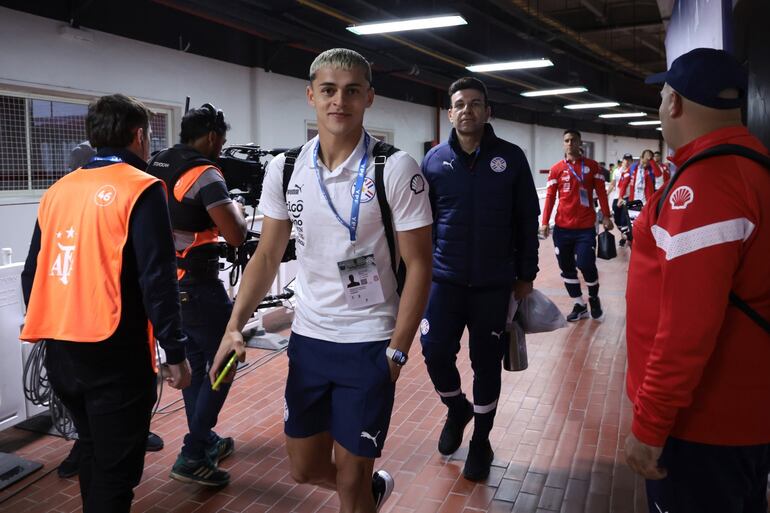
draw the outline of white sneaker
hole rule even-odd
[[[379,512],[382,506],[391,494],[394,488],[394,480],[390,474],[386,471],[381,469],[376,471],[372,476],[372,488],[376,511]]]

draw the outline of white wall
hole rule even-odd
[[[223,109],[232,128],[228,135],[229,143],[256,142],[265,148],[292,147],[305,141],[306,123],[316,117],[304,98],[307,81],[227,63],[95,31],[87,31],[93,42],[85,42],[60,34],[62,23],[0,7],[0,89],[91,97],[120,92],[134,96],[152,105],[172,108],[173,139],[178,136],[178,126],[186,95],[191,96],[191,105],[196,106],[208,101]],[[434,132],[436,111],[432,108],[378,96],[365,117],[365,126],[394,132],[394,145],[408,152],[419,162],[423,155],[423,142],[438,138]],[[561,155],[561,130],[494,119],[492,123],[498,135],[521,146],[528,158],[538,186],[543,186],[547,177],[536,171],[549,168]],[[12,247],[16,261],[25,258],[33,226],[39,193],[10,195],[0,192],[0,247]],[[657,142],[592,134],[583,137],[595,141],[597,160],[610,160],[629,151],[637,155],[644,147],[657,148]],[[440,110],[440,141],[445,141],[450,129],[446,110]]]
[[[308,81],[267,72],[257,68],[254,72],[256,78],[255,83],[258,92],[254,114],[255,126],[254,140],[265,148],[282,147],[293,147],[305,142],[306,122],[315,122],[315,112],[307,103],[305,93]],[[423,154],[423,142],[433,139],[434,108],[413,104],[384,97],[375,97],[374,103],[366,112],[364,121],[367,128],[393,131],[395,138],[395,146],[409,153],[419,162]]]

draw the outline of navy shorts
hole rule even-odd
[[[329,431],[334,440],[351,453],[365,458],[376,458],[380,456],[388,432],[394,397],[395,385],[392,381],[385,351],[389,340],[354,343],[336,343],[303,336],[292,332],[288,345],[289,370],[285,392],[284,431],[287,436],[294,438],[302,438]]]

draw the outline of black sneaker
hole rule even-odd
[[[604,320],[604,313],[602,309],[600,299],[597,297],[589,297],[590,310],[590,314],[593,319],[600,322]]]
[[[79,473],[79,468],[80,452],[79,441],[75,440],[70,452],[66,458],[62,461],[57,469],[57,473],[60,478],[66,478],[73,477]]]
[[[171,470],[170,477],[176,480],[186,483],[196,483],[204,486],[219,487],[227,485],[230,481],[230,477],[229,473],[218,468],[207,456],[199,460],[190,459],[180,454],[177,459]]]
[[[584,319],[589,317],[588,307],[585,305],[581,305],[576,302],[572,310],[566,317],[567,322],[576,322],[579,320]]]
[[[450,455],[457,451],[461,444],[464,430],[466,426],[473,417],[473,406],[469,401],[465,400],[465,405],[463,411],[458,414],[454,414],[450,411],[448,415],[438,441],[438,451],[443,455]]]
[[[489,440],[478,442],[471,440],[466,461],[463,471],[463,476],[470,481],[482,481],[486,479],[490,473],[490,469],[494,456]]]
[[[394,488],[394,481],[391,475],[386,470],[377,470],[372,476],[372,489],[376,511],[380,510],[382,506],[391,494]]]
[[[210,460],[216,465],[233,453],[234,449],[234,441],[232,437],[224,437],[226,438],[219,437],[216,442],[215,442],[206,449],[206,453]]]
[[[146,446],[146,452],[156,452],[162,450],[164,446],[164,443],[162,438],[154,433],[150,432],[148,435]]]

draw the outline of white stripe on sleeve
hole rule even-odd
[[[546,184],[546,187],[551,187],[549,186],[555,185],[557,184],[557,180],[553,179],[552,180],[548,180]]]
[[[703,226],[671,236],[668,231],[658,225],[652,226],[652,233],[656,241],[656,245],[666,253],[666,260],[670,261],[678,257],[710,247],[730,242],[747,240],[756,226],[746,218],[736,218]]]

